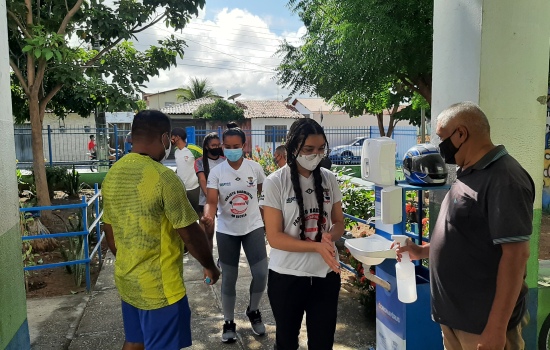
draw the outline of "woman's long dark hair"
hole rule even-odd
[[[303,195],[299,180],[299,176],[296,159],[297,156],[301,150],[307,137],[311,135],[322,135],[325,141],[325,149],[328,149],[328,143],[323,129],[315,120],[308,118],[301,118],[294,122],[291,126],[287,136],[287,140],[285,144],[287,152],[287,163],[291,172],[291,180],[299,208],[300,218],[300,239],[306,240],[305,231],[305,213],[303,199]],[[323,204],[324,197],[320,164],[313,171],[315,192],[319,210],[319,214],[317,224],[318,231],[315,240],[320,242],[322,238],[322,225],[324,214]]]
[[[210,171],[209,166],[209,160],[208,153],[210,140],[217,139],[219,140],[219,135],[215,132],[211,132],[205,136],[202,147],[203,149],[203,164],[204,174],[207,180]]]

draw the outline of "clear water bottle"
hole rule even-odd
[[[411,260],[408,252],[404,252],[402,255],[401,261],[396,263],[396,275],[398,298],[402,303],[411,303],[417,300],[416,281],[415,267]],[[403,235],[392,235],[392,239],[394,240],[402,246],[406,246],[407,236]]]

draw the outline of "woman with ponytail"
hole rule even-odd
[[[219,136],[216,132],[211,132],[205,136],[202,147],[203,149],[203,157],[196,159],[194,164],[195,172],[198,178],[201,191],[199,197],[199,216],[202,216],[204,211],[204,207],[206,203],[207,183],[207,179],[211,169],[212,169],[219,164],[225,161],[225,157],[223,157],[223,150],[221,147]],[[210,249],[213,250],[213,245],[214,227],[212,226],[204,227],[210,245]]]
[[[317,350],[332,349],[336,324],[338,298],[340,287],[339,262],[334,242],[340,238],[344,231],[344,220],[341,202],[342,196],[334,174],[319,165],[328,147],[326,137],[321,126],[314,119],[302,118],[293,123],[287,136],[286,146],[287,152],[287,165],[270,175],[264,183],[262,199],[260,201],[264,214],[267,238],[272,248],[269,262],[268,295],[276,324],[276,350],[297,349],[300,330],[304,312],[306,313],[308,348]]]
[[[223,274],[221,290],[224,321],[222,336],[222,342],[234,342],[236,338],[236,325],[234,321],[234,311],[236,300],[236,286],[241,248],[241,244],[250,266],[252,277],[250,288],[250,298],[246,313],[250,321],[253,333],[257,335],[265,335],[265,328],[259,308],[260,300],[264,293],[267,281],[267,257],[265,245],[265,230],[259,206],[258,196],[262,190],[262,186],[265,176],[262,168],[258,163],[243,158],[243,148],[246,142],[246,137],[243,131],[234,123],[230,123],[222,138],[224,151],[227,161],[222,163],[210,171],[207,183],[207,202],[202,220],[207,227],[214,227],[214,216],[217,214],[217,222],[216,237],[220,264]]]

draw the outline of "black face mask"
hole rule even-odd
[[[455,131],[449,137],[442,141],[439,145],[439,151],[446,164],[456,164],[455,156],[458,151],[459,151],[460,147],[455,147],[451,140],[451,138],[457,130],[456,128]]]
[[[213,149],[208,149],[208,154],[212,156],[215,157],[223,156],[223,149],[221,148],[211,148]]]

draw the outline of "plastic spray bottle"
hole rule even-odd
[[[415,267],[411,260],[408,252],[404,252],[402,255],[401,262],[396,262],[396,275],[398,298],[402,303],[411,303],[417,300],[416,282],[415,271]],[[403,235],[392,235],[391,238],[402,246],[406,246],[407,236]]]

